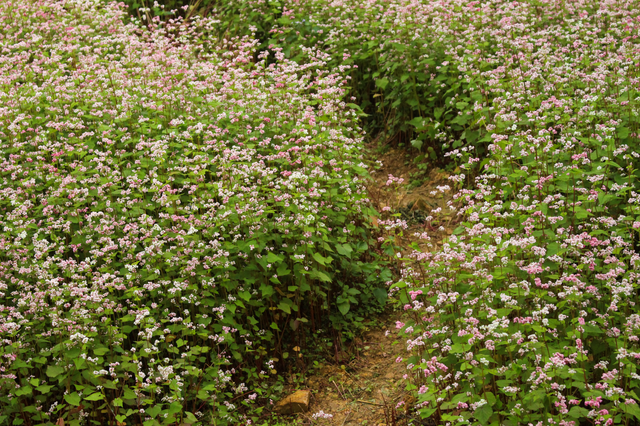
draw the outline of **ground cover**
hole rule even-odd
[[[152,255],[148,275],[155,264],[166,265],[165,274],[193,287],[184,290],[226,306],[213,339],[224,327],[251,329],[243,310],[255,296],[240,300],[250,285],[260,296],[279,299],[262,312],[256,305],[253,310],[264,315],[254,330],[265,351],[275,350],[284,358],[283,342],[293,348],[286,355],[299,352],[319,312],[337,328],[344,327],[343,320],[359,322],[354,308],[384,300],[383,287],[392,278],[389,272],[367,264],[383,247],[371,239],[371,228],[380,229],[409,245],[399,252],[404,264],[401,279],[390,289],[407,316],[396,323],[407,353],[397,360],[407,363],[404,386],[412,397],[397,401],[394,409],[416,413],[425,422],[487,425],[635,424],[638,422],[638,5],[620,0],[597,2],[506,2],[501,0],[469,3],[460,1],[373,1],[362,3],[318,0],[299,2],[245,1],[233,5],[207,3],[213,19],[200,19],[186,9],[193,26],[172,25],[172,15],[160,5],[143,9],[135,23],[150,24],[151,34],[118,24],[104,30],[136,37],[152,75],[157,60],[177,73],[160,81],[190,95],[172,99],[163,93],[160,83],[140,95],[132,88],[136,101],[162,98],[162,112],[141,117],[157,120],[152,123],[168,128],[167,113],[175,108],[184,116],[180,120],[193,120],[173,134],[153,131],[157,141],[130,153],[138,156],[144,175],[168,185],[156,220],[173,233],[201,236],[196,226],[191,234],[192,218],[233,230],[233,234],[212,235],[221,245],[240,234],[250,211],[276,219],[246,232],[259,231],[267,240],[263,254],[267,256],[267,263],[258,258],[253,266],[236,245],[223,246],[240,265],[212,264],[224,283],[217,283],[212,297],[193,284],[201,271],[180,256],[184,271],[170,268],[176,267],[147,245],[156,235],[135,248]],[[28,274],[43,276],[50,290],[52,277],[42,272],[85,262],[88,256],[103,256],[100,265],[90,271],[98,277],[121,284],[108,262],[112,241],[97,238],[100,248],[88,247],[89,253],[52,247],[44,266],[27,266],[7,292],[5,332],[13,333],[4,356],[22,376],[10,377],[6,383],[19,383],[18,399],[10,392],[3,401],[19,422],[26,417],[21,402],[45,400],[35,391],[43,378],[59,380],[74,377],[67,370],[41,370],[36,377],[29,377],[33,362],[49,363],[49,357],[63,357],[63,343],[31,360],[17,339],[29,335],[24,315],[37,315],[39,306],[56,304],[54,298],[36,300],[18,290],[31,282]],[[428,206],[433,199],[414,192],[415,201],[402,204],[409,193],[395,173],[386,174],[384,186],[397,189],[397,194],[379,206],[382,216],[368,225],[365,218],[373,216],[360,179],[365,177],[356,152],[361,147],[356,114],[370,133],[373,132],[415,154],[418,169],[431,173],[434,164],[448,168],[448,181],[427,192],[444,205]],[[5,208],[12,224],[4,225],[9,256],[5,268],[15,268],[19,259],[37,256],[18,244],[44,223],[59,240],[34,237],[59,246],[70,223],[66,246],[77,243],[71,235],[81,228],[79,215],[76,226],[70,208],[55,198],[77,194],[64,192],[37,198],[38,186],[50,179],[57,189],[67,186],[56,165],[43,165],[49,174],[24,185],[5,184]],[[64,164],[70,178],[84,159],[104,159],[90,167],[98,172],[125,168],[109,164],[111,157],[88,152],[68,159],[70,135],[57,129],[55,135],[36,140],[37,126],[13,112],[28,108],[41,80],[27,81],[9,59],[6,73],[16,93],[6,112],[11,136],[7,138],[6,182],[12,182],[29,170],[28,140],[52,144],[48,158],[34,149],[31,161]],[[81,124],[98,128],[104,121],[96,108],[123,103],[129,109],[122,87],[145,87],[150,77],[140,70],[134,84],[126,85],[122,70],[94,66],[96,80],[85,83],[103,105],[94,105]],[[323,233],[330,241],[318,239],[322,227],[297,229],[289,240],[281,235],[289,229],[278,225],[278,218],[299,224],[310,217],[294,200],[317,193],[337,201],[328,189],[337,185],[345,198],[346,215],[327,207],[325,215],[338,223]],[[204,112],[197,106],[221,101],[237,115],[229,115],[229,124],[219,125],[220,118],[206,123],[239,135],[234,139],[212,135],[225,149],[209,158],[197,126]],[[217,203],[206,217],[182,210],[190,199],[170,198],[179,183],[183,188],[199,178],[218,177],[211,202]],[[252,403],[243,396],[256,392],[256,399],[265,393],[259,389],[245,389],[233,380],[211,379],[214,392],[221,389],[211,417],[218,421],[232,411],[228,404]],[[290,147],[260,146],[264,134],[276,140],[283,128],[307,149],[297,151],[313,157],[313,167],[304,158],[280,160]],[[231,365],[223,359],[206,374],[232,369],[234,354],[260,347],[254,335],[220,342]],[[145,333],[154,326],[137,324],[143,293],[116,293],[113,297],[124,306],[136,306],[116,318]],[[284,255],[309,255],[298,250],[301,239],[322,248],[304,273],[300,258],[271,276],[268,258],[285,263]],[[170,153],[174,148],[178,158],[166,160],[173,168],[152,170],[145,161],[146,150],[175,138],[176,144],[159,150]],[[267,169],[292,174],[297,185],[290,202],[277,189],[290,189],[291,179],[274,178],[274,186],[266,194],[250,183],[269,179]],[[73,298],[83,270],[73,269],[58,286],[64,289],[43,295]],[[48,60],[35,61],[20,42],[13,58],[27,64],[35,79]],[[58,408],[70,416],[80,412],[80,388],[72,389],[67,380],[66,407]],[[66,71],[79,66],[78,54],[69,46],[54,56],[45,48],[42,56],[65,60]],[[165,333],[166,350],[171,354],[193,345],[178,332]],[[35,203],[22,194],[33,192],[49,222],[26,224]],[[144,416],[171,415],[180,411],[173,398]],[[219,212],[227,193],[234,204],[248,207],[244,213],[225,215]],[[263,129],[251,119],[263,116],[272,101],[285,115],[270,116]],[[124,57],[122,39],[113,52],[92,44],[94,62],[105,52]],[[149,341],[121,341],[130,350],[158,348]],[[186,335],[183,306],[174,316],[174,326]],[[118,404],[156,401],[118,397],[107,410],[118,410]],[[85,369],[80,351],[66,362],[78,371]],[[216,89],[209,94],[204,83],[192,75],[205,72]],[[71,82],[58,77],[53,91],[66,94]],[[317,286],[306,292],[297,284],[314,274]],[[235,35],[251,35],[260,38],[219,45]],[[184,379],[176,380],[177,391],[161,378],[159,388],[165,384],[178,399]],[[137,267],[120,273],[151,282]],[[92,225],[98,234],[112,231],[104,219]],[[452,236],[435,246],[434,235],[448,235],[448,226],[455,225]],[[190,182],[171,183],[167,169],[182,173],[177,177]],[[184,166],[196,158],[208,164],[200,169]],[[58,319],[60,312],[49,318],[52,325],[74,326]],[[75,46],[74,25],[62,26]],[[244,377],[265,378],[245,366]],[[140,370],[128,364],[120,379]],[[70,302],[74,318],[87,314]],[[173,314],[174,302],[162,298],[163,306]],[[319,297],[321,300],[298,298],[296,291]],[[24,37],[23,32],[8,29],[7,37]],[[42,122],[60,123],[53,108],[52,115]],[[267,250],[266,247],[294,246],[292,250]],[[292,280],[278,292],[282,276]],[[254,355],[261,363],[266,359],[259,348]],[[135,366],[138,354],[124,353]],[[240,139],[240,126],[253,134]],[[237,183],[238,170],[250,181]],[[186,352],[190,362],[203,354]],[[422,228],[408,235],[409,223]],[[72,94],[60,97],[72,107]],[[304,421],[327,422],[321,415]],[[112,206],[90,206],[103,213]],[[108,132],[95,142],[114,139]],[[113,194],[128,211],[121,198],[130,194]],[[37,406],[24,404],[24,410],[37,410]],[[122,111],[107,114],[115,121]],[[212,208],[203,203],[197,214]],[[289,337],[285,337],[282,323],[289,327]],[[258,192],[248,202],[245,193]],[[286,315],[308,311],[310,316]],[[206,58],[206,66],[192,58]],[[259,176],[249,172],[259,166]],[[321,146],[331,146],[320,155]],[[358,103],[348,107],[342,101]]]
[[[273,33],[273,41],[289,47],[290,57],[296,57],[300,45],[315,45],[331,53],[335,63],[358,65],[351,82],[365,112],[374,114],[373,125],[409,131],[404,144],[458,159],[460,172],[451,176],[450,190],[460,190],[446,209],[464,220],[441,250],[431,253],[418,249],[408,257],[410,265],[395,288],[411,319],[398,323],[409,352],[408,388],[414,389],[420,416],[454,424],[634,424],[638,421],[637,326],[637,233],[638,81],[637,5],[627,2],[417,2],[401,1],[356,3],[313,1],[288,3]]]
[[[640,416],[638,408],[638,295],[637,206],[638,52],[636,38],[638,9],[624,2],[553,4],[495,2],[475,11],[481,17],[486,7],[500,13],[500,28],[489,26],[496,55],[475,54],[469,39],[457,47],[461,57],[453,65],[464,69],[469,90],[478,89],[489,98],[483,124],[491,140],[486,160],[473,155],[464,166],[469,171],[477,161],[482,165],[473,185],[459,192],[450,207],[466,219],[440,251],[431,254],[418,250],[409,257],[415,261],[397,287],[412,318],[399,326],[407,339],[408,359],[420,414],[454,424],[635,424]],[[462,173],[452,177],[453,185],[466,179]],[[465,156],[463,149],[451,153]],[[458,106],[453,96],[448,104]],[[482,67],[493,61],[491,70]]]
[[[23,425],[226,424],[251,423],[269,403],[269,396],[283,386],[277,371],[303,357],[320,329],[336,331],[334,344],[339,348],[342,336],[356,332],[363,314],[382,310],[392,273],[378,261],[384,248],[368,218],[373,215],[363,183],[368,173],[362,161],[362,136],[357,121],[357,110],[345,104],[342,72],[327,69],[325,53],[311,50],[303,63],[290,62],[277,51],[256,53],[254,39],[237,39],[218,45],[200,38],[216,24],[213,19],[195,18],[189,22],[150,20],[148,29],[129,23],[122,6],[111,2],[45,1],[0,3],[2,88],[0,236],[0,424]],[[277,63],[268,63],[268,54],[275,55]]]

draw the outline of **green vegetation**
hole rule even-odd
[[[215,21],[204,19],[161,24],[148,30],[124,22],[126,15],[115,3],[27,3],[1,5],[1,16],[24,18],[5,21],[3,63],[2,162],[0,324],[1,331],[0,424],[52,424],[63,418],[67,424],[235,424],[258,418],[278,383],[276,375],[317,340],[319,329],[334,331],[335,346],[361,328],[364,315],[382,311],[392,277],[380,260],[384,248],[367,221],[373,215],[362,182],[368,176],[361,157],[362,143],[355,110],[342,104],[341,74],[327,71],[323,53],[310,52],[303,65],[278,57],[278,64],[267,64],[268,51],[255,60],[255,42],[245,39],[203,48],[199,38]]]
[[[43,1],[1,4],[3,85],[0,223],[0,425],[50,425],[62,418],[70,424],[229,424],[264,421],[271,394],[282,388],[281,372],[331,335],[335,352],[370,316],[382,310],[390,293],[408,317],[396,325],[408,349],[406,387],[415,399],[408,411],[414,416],[444,424],[495,425],[628,425],[640,422],[640,316],[638,310],[640,251],[639,107],[640,95],[640,11],[633,2],[445,1],[372,0],[367,2],[271,0],[167,2],[163,5],[129,0],[125,6],[109,3]],[[429,211],[385,210],[375,223],[390,234],[407,232],[407,221],[425,225],[415,236],[428,242],[430,230],[452,223],[456,230],[439,249],[424,253],[414,243],[394,279],[388,258],[398,252],[369,220],[375,215],[363,185],[368,176],[362,153],[365,133],[408,149],[422,172],[436,166],[450,170],[450,184],[436,187],[434,198],[454,190],[450,203]],[[402,180],[390,175],[386,186],[394,189]]]

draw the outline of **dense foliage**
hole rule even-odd
[[[158,1],[140,0],[124,0],[129,15],[123,18],[144,26],[158,19],[163,22],[169,22],[178,18],[188,21],[202,17],[210,17],[207,31],[200,33],[207,36],[201,40],[205,46],[214,39],[227,39],[238,37],[250,36],[258,40],[260,48],[264,48],[268,39],[268,34],[274,24],[282,17],[283,5],[279,0],[245,0],[235,1],[213,0],[162,0]]]
[[[165,19],[181,12],[178,3],[184,3],[185,10],[201,12],[216,19],[209,36],[215,38],[251,35],[259,39],[261,47],[279,46],[287,58],[303,62],[306,48],[317,48],[329,54],[326,62],[334,68],[350,64],[348,87],[360,106],[369,115],[363,121],[364,127],[371,136],[391,137],[410,148],[420,151],[416,161],[425,170],[429,164],[451,164],[446,152],[466,145],[483,156],[487,145],[475,142],[489,140],[481,119],[483,111],[478,106],[488,101],[488,95],[480,92],[470,93],[461,80],[467,69],[456,66],[461,59],[456,47],[474,45],[473,54],[486,60],[476,64],[481,71],[493,70],[502,59],[496,55],[494,31],[502,27],[500,9],[488,8],[485,15],[474,17],[475,4],[456,4],[459,13],[455,14],[448,3],[436,2],[377,1],[373,2],[244,0],[235,2],[205,2],[208,6],[172,1],[135,9],[143,22],[155,15]],[[129,0],[128,4],[137,6],[139,1]]]
[[[410,389],[415,389],[420,415],[458,424],[630,424],[639,421],[638,394],[640,390],[637,299],[638,293],[638,181],[638,25],[640,12],[634,2],[524,2],[399,1],[344,2],[319,0],[286,3],[271,40],[297,61],[301,46],[316,46],[331,53],[334,65],[351,64],[352,88],[363,109],[371,114],[368,130],[384,128],[408,133],[414,148],[458,159],[462,172],[452,176],[452,186],[461,189],[450,207],[463,221],[443,249],[432,253],[413,252],[404,279],[395,287],[413,320],[398,326],[408,338]]]
[[[338,329],[359,319],[355,308],[379,306],[392,274],[377,263],[383,239],[374,239],[365,219],[372,214],[361,182],[367,176],[358,151],[362,143],[358,114],[370,134],[396,135],[437,164],[452,157],[460,167],[445,190],[459,191],[447,208],[460,223],[440,250],[408,253],[402,279],[391,289],[411,319],[396,324],[407,344],[407,387],[418,400],[409,409],[444,424],[517,425],[636,424],[640,419],[640,321],[639,304],[640,224],[638,154],[640,83],[640,11],[636,3],[622,0],[561,2],[371,0],[367,2],[272,0],[151,4],[130,0],[131,25],[119,6],[72,2],[2,3],[3,72],[1,221],[2,233],[0,424],[44,423],[63,417],[71,421],[142,421],[148,424],[240,421],[237,406],[262,400],[272,368],[296,346],[305,348],[311,331],[329,324]],[[406,224],[390,215],[378,223],[398,233]],[[428,219],[434,224],[443,212],[437,208]]]
[[[343,69],[327,69],[326,54],[309,48],[303,64],[292,63],[277,51],[257,53],[252,39],[236,39],[217,46],[201,38],[218,23],[210,19],[151,20],[147,29],[124,23],[125,9],[116,3],[41,0],[0,3],[1,88],[0,179],[0,425],[52,424],[63,418],[67,424],[235,424],[261,412],[254,404],[266,405],[270,378],[289,353],[306,349],[315,330],[360,322],[358,310],[380,309],[391,274],[376,261],[382,243],[374,238],[366,220],[372,213],[362,183],[367,171],[361,161],[362,139],[355,106],[344,105]],[[278,64],[267,64],[268,55],[275,55]]]
[[[482,72],[496,68],[503,58],[493,56],[496,48],[494,31],[502,26],[492,7],[486,7],[486,14],[478,15],[475,3],[396,1],[346,2],[321,0],[302,2],[286,2],[283,15],[271,31],[271,42],[281,45],[289,56],[297,60],[303,52],[302,46],[316,46],[330,53],[333,65],[352,65],[350,87],[362,109],[370,115],[364,123],[368,133],[392,139],[408,148],[423,152],[416,159],[422,169],[431,164],[443,165],[449,163],[446,153],[452,148],[468,146],[482,156],[485,152],[484,144],[477,143],[488,135],[481,120],[489,94],[479,90],[471,91],[466,83],[468,57],[484,59],[476,61],[477,71]]]
[[[334,64],[352,64],[352,87],[364,110],[371,113],[369,129],[387,128],[409,133],[413,147],[457,159],[463,172],[452,176],[452,186],[463,189],[450,206],[464,221],[441,251],[411,254],[413,264],[397,287],[412,321],[398,325],[408,337],[409,365],[421,415],[455,423],[506,424],[630,424],[639,420],[637,360],[640,356],[637,333],[638,253],[638,128],[638,25],[640,12],[634,2],[546,2],[376,1],[357,3],[319,0],[287,3],[272,36],[296,60],[300,46],[316,46],[330,52]]]
[[[636,3],[621,1],[597,2],[495,2],[473,5],[473,14],[466,14],[460,2],[439,3],[454,19],[469,20],[469,29],[450,50],[459,56],[450,64],[462,72],[461,89],[488,97],[491,102],[473,107],[484,114],[484,127],[490,136],[489,157],[484,161],[461,150],[451,153],[465,157],[468,170],[480,161],[482,168],[472,187],[459,191],[451,205],[463,221],[442,249],[431,253],[412,252],[412,267],[405,269],[405,279],[397,285],[411,321],[397,324],[407,339],[409,374],[420,414],[453,424],[518,425],[636,424],[640,418],[639,400],[640,320],[638,305],[640,255],[638,241],[640,227],[638,154],[639,52],[638,35],[640,14]],[[465,181],[463,173],[451,177],[454,186]],[[481,49],[488,40],[494,48],[494,56]],[[451,108],[460,104],[451,96]]]

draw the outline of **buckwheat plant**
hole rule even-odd
[[[367,174],[360,157],[362,142],[356,111],[343,103],[345,74],[349,68],[327,69],[325,53],[307,48],[305,66],[286,60],[278,49],[255,53],[257,41],[247,38],[215,43],[203,36],[217,23],[210,19],[149,19],[143,26],[125,23],[124,4],[82,0],[1,1],[0,219],[0,425],[52,425],[62,419],[72,425],[244,424],[261,411],[254,405],[267,398],[270,377],[282,366],[287,346],[307,347],[310,332],[327,325],[353,324],[362,310],[385,301],[386,293],[380,285],[391,278],[375,257],[382,244],[373,239],[364,218],[373,215],[361,183]],[[267,64],[271,54],[277,63]]]
[[[417,398],[415,407],[423,418],[432,416],[444,424],[505,425],[592,425],[637,424],[640,414],[638,406],[640,349],[639,280],[640,183],[638,167],[640,45],[637,38],[640,16],[636,3],[623,1],[587,2],[490,1],[481,3],[441,2],[441,18],[468,22],[460,34],[454,66],[461,72],[461,86],[484,97],[482,125],[489,138],[488,159],[466,156],[462,173],[480,162],[481,168],[471,188],[459,191],[449,206],[463,221],[440,250],[425,253],[415,250],[408,259],[403,278],[395,287],[411,320],[397,325],[407,345],[408,385]],[[467,7],[473,7],[474,14],[464,15]]]
[[[285,53],[294,58],[304,53],[299,46],[318,46],[331,54],[332,65],[352,65],[350,87],[363,110],[369,114],[364,123],[367,130],[404,142],[408,148],[419,150],[418,163],[427,159],[433,164],[464,163],[468,157],[485,156],[487,143],[490,139],[485,125],[493,114],[490,102],[494,94],[485,84],[490,78],[479,78],[482,73],[493,71],[505,62],[498,50],[506,19],[520,19],[509,10],[526,7],[520,3],[505,6],[499,1],[481,2],[406,0],[351,2],[330,0],[296,1],[284,1],[284,13],[271,30],[272,43],[280,43]],[[545,19],[526,23],[529,31],[543,30],[556,17],[547,15]],[[519,30],[512,25],[511,33]],[[477,83],[469,84],[470,78]]]
[[[271,42],[282,47],[284,56],[301,60],[311,46],[328,52],[332,66],[351,65],[349,88],[367,114],[366,129],[396,134],[434,160],[451,159],[461,167],[450,186],[462,189],[442,213],[456,212],[462,223],[441,250],[431,253],[413,252],[396,290],[412,320],[399,326],[407,340],[409,388],[414,390],[421,416],[434,416],[444,424],[522,425],[634,424],[640,420],[637,362],[640,357],[637,304],[640,218],[638,213],[638,113],[640,61],[638,35],[640,12],[636,2],[620,0],[596,1],[479,1],[374,0],[360,3],[336,0],[282,1],[282,15],[271,30]]]

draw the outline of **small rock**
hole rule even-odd
[[[274,409],[275,412],[279,414],[292,414],[307,411],[309,407],[310,395],[310,390],[299,390],[288,396],[277,403]]]

